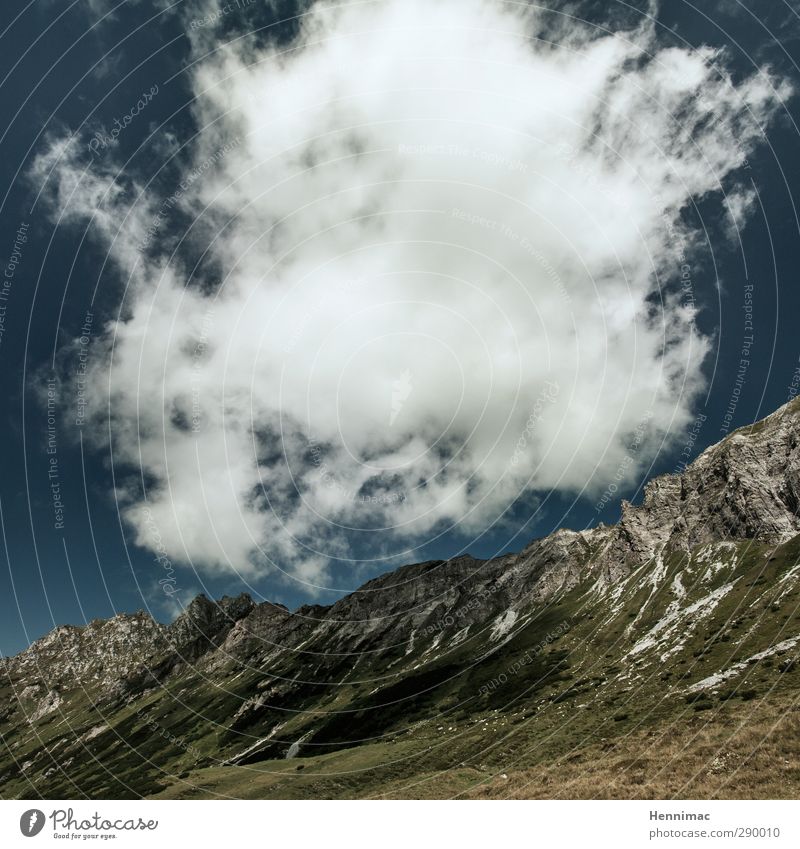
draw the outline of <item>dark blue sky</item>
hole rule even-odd
[[[59,623],[76,623],[145,607],[160,619],[170,615],[156,584],[160,575],[153,553],[133,547],[118,517],[111,491],[111,472],[107,455],[83,449],[71,432],[76,400],[59,398],[51,413],[57,441],[56,468],[48,451],[47,379],[65,342],[79,335],[89,309],[96,327],[117,308],[120,284],[91,243],[82,241],[82,228],[55,227],[25,175],[48,137],[85,124],[109,127],[145,92],[159,86],[143,120],[132,124],[119,139],[123,154],[138,152],[128,167],[146,170],[150,153],[144,142],[152,127],[165,123],[180,141],[193,133],[183,69],[189,48],[177,16],[160,12],[147,1],[120,5],[113,15],[92,25],[84,3],[5,0],[0,11],[2,99],[0,262],[14,271],[0,294],[5,296],[0,353],[4,427],[0,505],[3,543],[0,570],[0,651],[11,655]],[[769,140],[750,161],[750,174],[758,191],[758,211],[744,232],[741,246],[726,239],[723,226],[709,231],[711,247],[691,259],[701,329],[713,334],[716,348],[708,363],[710,383],[690,453],[691,457],[724,435],[725,416],[735,389],[744,329],[743,307],[747,285],[752,285],[754,323],[751,355],[730,429],[762,417],[787,401],[800,366],[800,287],[796,284],[799,237],[796,197],[800,182],[797,125],[800,100],[795,96],[769,133]],[[661,14],[662,38],[725,47],[735,70],[742,75],[765,63],[800,87],[800,19],[783,0],[704,3],[702,13],[681,0],[667,0]],[[563,524],[575,528],[618,518],[619,501],[612,501],[599,515],[593,503],[556,496],[547,498],[533,516],[520,504],[512,532],[491,532],[468,546],[475,557],[515,549]],[[292,606],[306,600],[268,581],[248,589],[235,579],[209,579],[186,569],[178,572],[178,584],[185,595],[201,590],[215,596],[249,590]],[[230,27],[268,24],[264,4],[256,3],[230,21]],[[421,553],[428,558],[458,554],[459,540],[445,537]],[[650,474],[674,471],[685,447],[659,456]],[[585,13],[599,7],[604,15],[612,3],[586,4]],[[265,38],[287,33],[286,26],[265,30]],[[63,514],[54,508],[54,493],[58,494]]]

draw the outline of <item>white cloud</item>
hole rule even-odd
[[[98,231],[131,281],[122,318],[108,329],[107,346],[93,364],[100,420],[105,413],[105,388],[110,387],[115,461],[142,469],[150,482],[146,506],[134,489],[121,491],[124,513],[139,545],[152,546],[145,515],[152,515],[169,557],[208,569],[262,572],[267,561],[309,585],[324,581],[330,557],[346,557],[355,532],[377,553],[392,553],[453,525],[468,534],[489,526],[520,495],[552,490],[601,492],[622,465],[631,476],[648,463],[664,437],[688,424],[710,342],[696,332],[692,303],[664,281],[676,278],[691,235],[680,225],[680,212],[692,199],[716,191],[740,167],[787,91],[764,72],[734,86],[715,66],[722,58],[710,50],[659,49],[649,27],[612,36],[572,29],[552,47],[538,15],[490,0],[388,0],[337,7],[318,2],[296,44],[262,49],[242,41],[222,47],[195,67],[193,81],[200,133],[179,198],[113,194],[99,203],[103,177],[96,170],[81,182],[77,147],[59,144],[39,163],[39,176],[55,166],[57,206],[80,218],[99,208]],[[192,238],[202,237],[224,278],[189,283],[181,265],[153,254],[168,232],[170,207],[198,213]],[[163,215],[143,256],[135,250],[161,207]],[[630,462],[625,461],[636,429],[641,445]]]

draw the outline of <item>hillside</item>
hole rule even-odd
[[[3,797],[272,797],[453,796],[576,797],[797,796],[800,786],[800,669],[797,662],[800,637],[800,405],[799,398],[757,424],[737,431],[699,456],[683,473],[651,480],[641,505],[624,504],[620,523],[579,532],[561,530],[513,554],[486,561],[463,557],[406,566],[374,580],[329,607],[309,605],[293,612],[273,603],[256,604],[246,595],[213,602],[201,595],[168,627],[139,612],[80,627],[62,626],[5,663],[0,688],[0,786]]]

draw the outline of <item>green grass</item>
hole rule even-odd
[[[453,796],[493,786],[497,771],[533,770],[542,776],[558,761],[586,763],[590,752],[672,727],[688,728],[722,712],[731,716],[766,703],[788,703],[800,693],[797,649],[745,665],[740,673],[708,691],[688,693],[690,685],[800,633],[797,586],[780,580],[800,560],[800,536],[777,548],[746,542],[719,551],[704,563],[677,553],[665,558],[666,574],[656,590],[642,583],[652,566],[637,571],[626,582],[614,608],[583,585],[544,608],[531,609],[529,622],[498,650],[477,661],[490,647],[485,633],[456,646],[443,645],[436,659],[393,651],[395,675],[386,675],[389,657],[373,656],[358,667],[358,679],[376,678],[381,686],[357,683],[331,686],[281,684],[263,708],[233,722],[242,702],[276,686],[274,675],[301,678],[307,673],[289,651],[270,666],[270,675],[260,669],[218,673],[210,681],[203,670],[187,670],[129,703],[104,701],[92,690],[65,693],[62,709],[30,726],[7,684],[0,692],[0,704],[11,704],[0,724],[5,745],[0,751],[0,783],[4,797],[339,798],[388,795]],[[687,595],[679,603],[684,610],[731,582],[732,588],[707,615],[688,616],[669,641],[629,654],[665,617],[676,599],[671,586],[679,573]],[[240,766],[219,765],[273,731],[275,739]],[[330,681],[350,671],[345,657],[325,673]],[[289,744],[305,736],[299,759],[284,760]],[[104,723],[111,726],[91,740],[81,740],[88,730]],[[722,561],[722,568],[705,576],[713,561]]]

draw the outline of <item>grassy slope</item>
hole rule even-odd
[[[792,797],[800,790],[799,683],[795,647],[745,664],[741,673],[705,691],[687,692],[690,685],[800,633],[797,591],[781,580],[799,560],[800,537],[777,549],[748,543],[711,552],[701,550],[689,564],[676,557],[664,564],[665,571],[655,590],[642,581],[652,568],[629,580],[616,603],[616,615],[598,614],[605,607],[581,591],[572,593],[524,628],[499,654],[459,678],[458,685],[436,689],[436,700],[419,712],[426,718],[408,730],[385,714],[386,739],[319,756],[267,761],[243,767],[201,769],[164,789],[161,797],[233,796],[246,798],[387,796],[394,797],[510,796],[555,798]],[[624,654],[662,620],[675,596],[672,586],[679,572],[686,592],[682,606],[693,610],[667,640],[628,658]],[[695,606],[729,583],[733,586],[709,612]],[[492,693],[481,696],[480,685],[505,673],[508,680]],[[510,674],[517,659],[537,650],[537,660]],[[554,635],[565,620],[572,628],[540,650],[547,634]],[[664,652],[675,650],[667,665],[659,659]],[[475,650],[464,646],[467,663]]]
[[[295,710],[268,710],[234,731],[230,721],[243,699],[263,685],[265,676],[245,669],[222,689],[192,670],[111,714],[92,704],[91,693],[73,693],[59,710],[28,729],[17,726],[5,737],[12,748],[0,760],[3,796],[326,798],[477,795],[549,797],[796,796],[800,790],[796,701],[800,692],[796,647],[745,663],[748,658],[800,633],[799,595],[791,576],[800,556],[800,536],[777,549],[749,543],[700,549],[688,563],[678,555],[642,568],[623,583],[613,597],[581,587],[546,608],[524,612],[508,642],[483,659],[492,623],[463,643],[423,656],[414,653],[397,665],[403,674],[377,691],[366,681],[301,694]],[[265,735],[278,721],[283,723],[275,745],[244,766],[220,766],[217,762]],[[741,671],[716,687],[689,693],[692,684],[742,661]],[[308,734],[299,759],[283,760],[288,743]],[[75,738],[107,722],[92,740]],[[375,661],[378,673],[385,671],[386,658]],[[368,679],[361,668],[351,681]],[[715,606],[707,600],[725,592]]]

